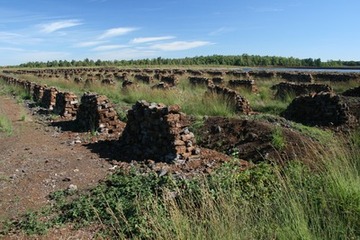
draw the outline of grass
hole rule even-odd
[[[54,86],[61,90],[71,91],[81,97],[82,93],[86,91],[95,92],[99,94],[106,95],[115,105],[120,105],[119,109],[128,108],[137,101],[142,99],[151,102],[160,102],[168,105],[175,104],[179,105],[185,113],[197,116],[232,116],[236,115],[233,107],[226,103],[221,97],[213,96],[209,96],[205,97],[206,86],[192,86],[188,81],[186,76],[179,78],[179,84],[176,89],[168,90],[150,89],[149,85],[135,81],[138,87],[130,90],[124,91],[119,83],[115,86],[104,86],[97,82],[86,86],[83,84],[78,84],[74,82],[60,78],[56,80],[53,79],[41,78],[31,75],[20,75],[21,78],[50,86]],[[284,99],[275,99],[270,87],[278,82],[277,80],[262,81],[258,86],[259,92],[255,94],[243,89],[238,89],[239,93],[249,101],[251,106],[254,111],[278,115],[285,110],[288,105],[292,100],[294,96],[290,96]]]
[[[286,141],[282,132],[282,129],[279,127],[275,127],[271,135],[271,142],[274,148],[279,151],[283,150],[286,146]]]
[[[1,114],[0,115],[0,132],[2,132],[6,134],[8,136],[12,135],[13,131],[13,128],[11,120],[5,115]]]
[[[0,94],[3,95],[11,95],[15,97],[17,102],[17,103],[21,103],[25,100],[27,100],[31,99],[30,93],[28,92],[23,88],[19,86],[13,85],[7,85],[1,78],[0,80]]]
[[[269,88],[274,85],[280,81],[274,80],[267,80],[265,81],[258,81],[258,93],[252,93],[246,90],[239,90],[240,94],[244,96],[250,103],[250,105],[254,111],[258,112],[271,114],[278,115],[286,109],[287,107],[295,97],[293,94],[290,94],[286,97],[282,99],[278,99],[274,97],[275,92]]]
[[[315,170],[299,161],[294,161],[282,167],[264,163],[259,164],[241,172],[237,159],[227,163],[207,177],[201,177],[185,180],[176,179],[169,176],[158,177],[155,173],[143,174],[134,169],[129,172],[118,172],[112,175],[105,181],[92,190],[75,196],[66,191],[55,192],[51,198],[56,202],[50,212],[57,213],[49,216],[49,212],[26,214],[25,219],[31,217],[27,224],[14,224],[26,232],[44,233],[46,229],[61,224],[72,223],[81,226],[95,223],[102,227],[104,235],[115,239],[281,239],[358,239],[360,235],[360,151],[357,146],[339,143],[316,154],[319,168]]]

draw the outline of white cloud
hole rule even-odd
[[[209,33],[210,36],[214,36],[219,35],[230,32],[235,31],[233,30],[235,29],[226,27],[222,27],[220,28],[219,28]]]
[[[44,24],[40,24],[41,31],[47,33],[51,33],[61,29],[77,26],[82,24],[79,20],[73,19],[69,19],[71,20],[65,20],[48,23]]]
[[[105,43],[107,41],[88,41],[86,42],[81,42],[74,45],[74,47],[91,47]]]
[[[174,39],[176,37],[172,36],[164,36],[160,37],[145,37],[135,38],[130,42],[133,43],[144,43],[158,41]]]
[[[110,38],[113,37],[118,36],[125,35],[136,30],[137,30],[137,28],[125,27],[118,27],[120,28],[115,28],[109,29],[102,34],[99,38],[100,39]]]
[[[91,49],[94,51],[107,51],[121,48],[125,48],[129,46],[126,45],[102,45],[104,46],[99,46],[95,48]]]
[[[152,49],[156,49],[166,51],[174,51],[185,50],[200,47],[212,44],[212,43],[205,41],[174,41],[176,42],[167,43],[155,44],[151,46]]]

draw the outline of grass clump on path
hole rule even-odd
[[[6,115],[0,114],[0,132],[2,132],[6,134],[8,136],[10,136],[13,132],[13,126],[11,121]]]

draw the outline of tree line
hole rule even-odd
[[[69,61],[65,60],[58,60],[43,62],[39,62],[37,61],[24,63],[13,67],[27,67],[34,68],[57,67],[81,67],[112,66],[116,67],[127,66],[148,66],[171,65],[177,66],[196,65],[232,66],[253,67],[330,67],[353,67],[360,66],[360,61],[348,61],[334,60],[322,62],[320,58],[315,59],[311,58],[302,59],[291,57],[269,56],[264,56],[243,54],[241,55],[223,55],[201,56],[181,58],[162,58],[160,57],[151,59],[127,60],[115,60],[111,61],[99,59],[95,61],[87,58],[83,60],[73,60]]]

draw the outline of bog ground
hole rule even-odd
[[[97,238],[162,238],[178,236],[183,239],[208,236],[210,227],[216,236],[226,235],[230,239],[241,232],[248,239],[275,236],[280,239],[294,235],[309,238],[333,235],[332,228],[323,226],[333,212],[334,224],[345,228],[338,236],[358,237],[357,220],[360,215],[356,208],[357,198],[349,197],[348,191],[356,197],[359,193],[357,189],[359,160],[358,156],[360,105],[359,87],[360,75],[355,73],[287,72],[228,69],[186,69],[59,68],[55,69],[5,69],[1,76],[0,115],[0,205],[1,235],[6,239],[67,239],[73,237],[82,239]],[[337,161],[343,161],[339,179],[334,177]],[[301,201],[305,194],[311,207],[303,209]],[[264,221],[257,221],[255,212],[259,214]],[[245,226],[258,226],[249,232]],[[296,222],[300,215],[304,217],[304,222]],[[243,226],[237,226],[236,221],[243,221]],[[226,218],[223,225],[216,221]],[[346,186],[346,190],[331,191]],[[317,218],[313,223],[305,219]],[[246,205],[246,212],[239,211]]]

